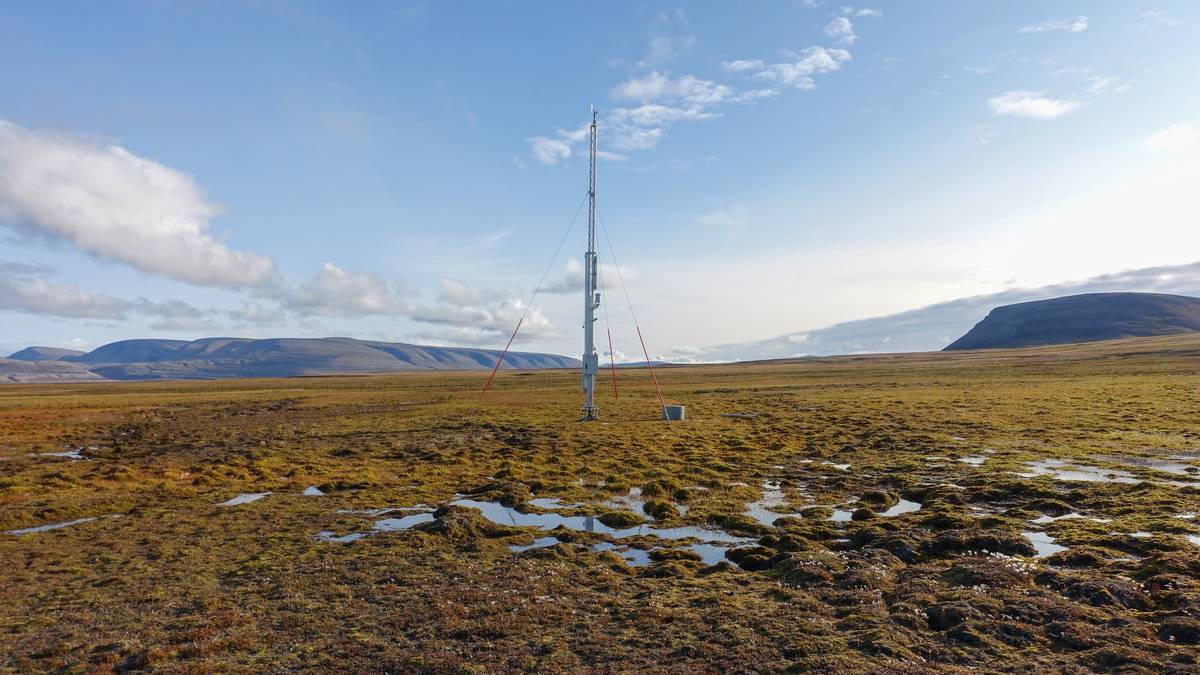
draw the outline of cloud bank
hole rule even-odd
[[[925,351],[939,350],[965,333],[997,306],[1084,293],[1111,292],[1149,292],[1200,296],[1200,262],[1183,265],[1154,267],[1102,275],[1079,281],[1034,288],[1018,288],[991,294],[963,298],[889,315],[841,323],[817,330],[786,334],[772,339],[704,348],[678,348],[664,358],[679,362],[735,361],[844,354]]]
[[[146,273],[200,285],[234,287],[261,286],[273,282],[276,273],[273,261],[264,255],[232,249],[210,233],[211,222],[220,210],[206,199],[199,185],[189,175],[133,154],[120,146],[103,144],[81,136],[28,130],[0,119],[0,223],[35,234],[68,241],[98,258],[126,263]]]

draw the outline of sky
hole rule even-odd
[[[502,347],[523,315],[517,350],[579,353],[589,105],[598,108],[600,146],[597,188],[604,295],[600,329],[611,328],[617,360],[642,359],[634,316],[654,359],[715,360],[832,352],[937,349],[971,327],[994,304],[1082,289],[1200,292],[1200,44],[1200,4],[1190,0],[1143,2],[913,2],[616,3],[475,3],[114,0],[106,3],[17,3],[0,18],[0,354],[32,344],[87,349],[126,338],[344,336],[425,344]]]

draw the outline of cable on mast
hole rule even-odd
[[[617,415],[620,414],[616,367],[615,366],[615,355],[612,338],[611,329],[611,323],[607,309],[607,304],[603,304],[603,309],[609,349],[610,359],[610,365],[615,406]],[[601,288],[607,288],[603,273],[602,267],[598,267]]]
[[[481,392],[481,398],[487,393],[497,372],[501,365],[526,316],[531,308],[571,231],[588,197],[586,195],[581,201],[567,229],[560,240],[551,259],[543,273],[516,325],[512,334],[497,360],[492,372]]]
[[[638,321],[626,286],[623,280],[623,275],[608,233],[601,214],[598,213],[598,220],[614,264],[623,293],[637,332],[656,392],[663,410],[664,418],[669,420],[665,412],[666,405],[660,386],[658,382],[653,364],[648,354],[640,329],[640,325]]]

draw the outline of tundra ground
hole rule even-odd
[[[580,423],[577,372],[503,372],[485,400],[480,373],[197,382],[6,386],[0,389],[0,533],[88,519],[52,530],[0,535],[0,669],[7,672],[554,671],[1087,672],[1197,672],[1200,649],[1200,337],[1182,336],[996,352],[855,357],[660,370],[667,400],[687,404],[687,422],[663,423],[645,370],[622,370],[619,408],[603,397],[601,423]],[[241,494],[264,494],[253,502],[222,505]]]

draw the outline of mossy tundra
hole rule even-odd
[[[620,412],[604,397],[601,423],[578,424],[577,372],[503,373],[485,400],[478,373],[209,382],[22,386],[0,387],[0,532],[93,518],[55,530],[0,535],[0,671],[256,672],[289,670],[423,672],[605,671],[1036,672],[1196,672],[1200,665],[1200,338],[1181,336],[1000,352],[874,356],[662,369],[666,396],[689,407],[686,423],[657,421],[657,401],[644,370],[621,370]],[[462,499],[511,507],[514,514],[600,522],[596,528],[539,529],[490,519]],[[721,542],[655,536],[672,532],[720,532]],[[271,494],[237,506],[219,505],[248,492]],[[412,528],[376,526],[385,517],[413,523]]]

